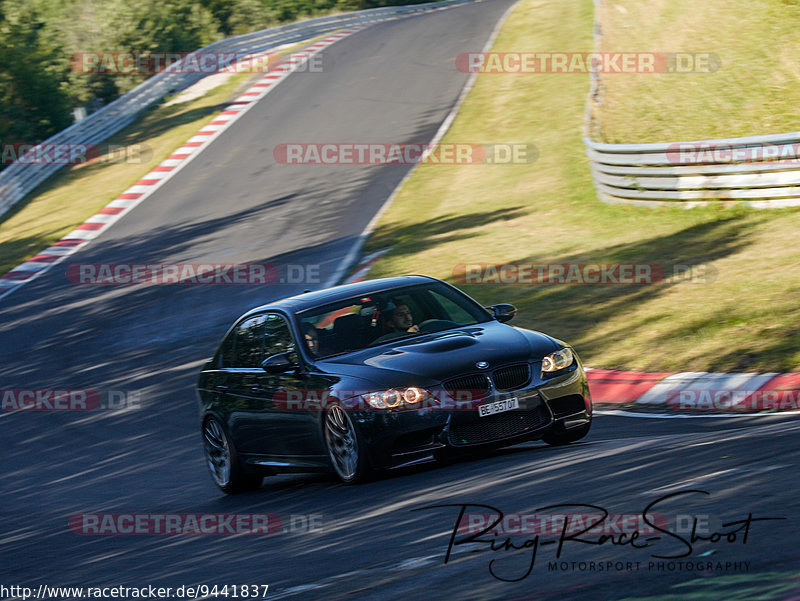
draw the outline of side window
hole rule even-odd
[[[475,318],[469,314],[466,310],[459,306],[453,301],[442,295],[433,291],[429,291],[430,294],[437,303],[444,309],[448,316],[441,317],[460,324],[471,324],[475,322]]]
[[[235,358],[234,351],[234,346],[236,335],[236,329],[233,329],[228,335],[223,342],[218,352],[218,358],[217,365],[221,368],[228,368],[233,367]]]
[[[295,343],[287,323],[285,319],[281,316],[276,314],[270,314],[266,316],[264,343],[264,357],[266,358],[272,355],[287,352],[294,353],[296,350]],[[296,356],[291,359],[297,360]]]
[[[243,322],[237,327],[235,332],[236,336],[234,350],[234,356],[233,367],[242,368],[255,368],[259,367],[262,360],[262,342],[263,340],[265,317],[262,315],[249,318]]]

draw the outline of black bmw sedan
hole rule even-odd
[[[198,383],[201,423],[206,460],[215,483],[227,494],[259,487],[264,476],[285,471],[333,470],[344,483],[364,482],[375,470],[386,470],[434,460],[458,451],[487,449],[538,439],[552,445],[568,444],[585,436],[591,426],[592,408],[586,375],[576,354],[567,344],[546,335],[506,324],[517,312],[511,304],[484,307],[456,288],[437,279],[421,276],[402,276],[354,283],[284,299],[248,311],[229,329],[214,357],[203,366]]]

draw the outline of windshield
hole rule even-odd
[[[317,359],[359,350],[398,339],[414,337],[433,332],[485,322],[491,319],[489,313],[470,298],[442,283],[432,283],[401,288],[353,298],[298,313],[301,328],[309,353]]]

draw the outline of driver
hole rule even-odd
[[[386,322],[387,329],[391,332],[419,332],[419,325],[414,324],[414,319],[408,306],[403,303],[395,303],[395,308],[387,315]]]

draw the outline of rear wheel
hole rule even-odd
[[[552,446],[563,446],[579,440],[585,437],[588,433],[591,426],[591,422],[582,426],[566,430],[562,430],[555,432],[549,432],[542,437],[542,440],[546,443]]]
[[[263,476],[246,472],[240,463],[237,455],[221,423],[214,417],[207,419],[203,427],[204,446],[206,461],[213,480],[220,489],[227,494],[234,494],[259,488],[263,480]]]
[[[366,446],[358,430],[356,425],[346,411],[338,405],[334,405],[325,415],[323,424],[325,442],[334,470],[341,481],[347,484],[355,484],[363,482],[369,479],[371,472],[366,455]]]

